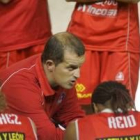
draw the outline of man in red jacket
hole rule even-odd
[[[74,35],[67,32],[63,32],[54,35],[49,39],[42,54],[43,55],[35,55],[12,66],[7,69],[0,72],[1,89],[5,94],[8,104],[8,105],[12,112],[28,116],[34,121],[37,127],[38,137],[41,140],[62,140],[64,131],[59,128],[66,127],[69,122],[76,119],[84,116],[84,112],[81,109],[79,105],[74,86],[77,79],[80,75],[80,68],[83,63],[85,59],[85,54],[84,56],[85,51],[84,47],[81,41]]]
[[[92,95],[92,104],[94,111],[96,114],[89,115],[84,118],[79,119],[74,122],[70,123],[66,130],[65,136],[64,140],[131,140],[135,140],[140,138],[140,112],[135,111],[134,103],[129,93],[129,90],[123,85],[122,84],[115,81],[108,81],[100,84],[95,89]]]
[[[44,46],[46,42],[51,35],[51,30],[50,19],[48,9],[48,5],[47,0],[0,0],[0,20],[1,18],[0,27],[0,69],[4,69],[16,62],[24,59],[32,55],[43,52]]]
[[[12,139],[17,140],[17,139],[24,140],[37,140],[37,138],[35,126],[32,120],[31,119],[24,116],[19,115],[11,113],[8,113],[6,110],[6,102],[3,94],[0,91],[0,139],[3,140],[8,140]]]

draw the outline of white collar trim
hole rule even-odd
[[[105,109],[100,112],[103,113],[113,113],[113,110],[112,110],[108,108]]]

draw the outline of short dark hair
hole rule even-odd
[[[66,32],[61,32],[56,34],[51,37],[50,38],[46,44],[43,52],[42,55],[41,59],[44,64],[45,62],[45,61],[50,59],[54,61],[56,65],[60,63],[61,62],[63,62],[64,56],[64,51],[67,50],[71,51],[75,53],[79,56],[80,56],[84,55],[85,51],[85,48],[83,44],[80,39],[76,36],[70,33]]]
[[[127,114],[128,112],[128,105],[129,103],[129,107],[134,108],[135,108],[134,106],[134,102],[131,97],[129,93],[129,91],[126,87],[126,86],[121,83],[120,83],[116,81],[106,81],[104,82],[103,82],[96,87],[92,95],[92,103],[93,103],[97,104],[95,103],[103,104],[103,105],[108,101],[110,100],[112,109],[113,110],[115,114],[119,114],[121,112],[117,109],[121,109],[123,114]]]

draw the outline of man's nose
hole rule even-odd
[[[80,69],[79,68],[75,70],[74,73],[74,77],[79,78],[80,76]]]

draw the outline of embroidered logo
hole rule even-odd
[[[85,92],[86,88],[83,84],[79,83],[77,85],[76,83],[75,89],[76,87],[77,96],[79,99],[86,98],[91,98],[92,93],[83,93],[86,92],[86,90]]]
[[[77,92],[83,92],[85,90],[85,86],[82,84],[76,84],[76,86],[75,87]]]
[[[123,72],[118,72],[115,78],[115,80],[119,81],[123,81],[124,80],[124,76]]]
[[[61,94],[58,99],[57,103],[60,104],[62,102],[66,95],[66,93],[61,93]]]

